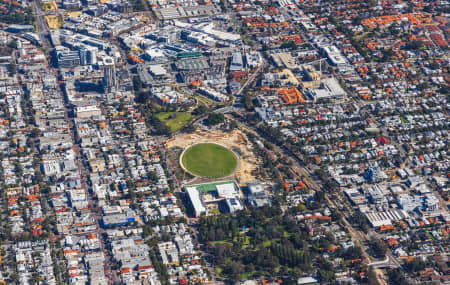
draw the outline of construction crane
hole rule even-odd
[[[299,66],[301,67],[307,65],[312,65],[318,62],[320,63],[319,68],[320,69],[319,72],[321,76],[322,74],[322,61],[326,61],[326,58],[321,58],[317,60],[316,60],[306,63],[300,64]]]

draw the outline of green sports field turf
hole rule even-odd
[[[234,183],[233,181],[229,180],[227,181],[222,181],[209,183],[193,185],[190,185],[188,186],[195,187],[202,193],[205,193],[212,192],[217,190],[216,186],[224,184],[227,184]]]
[[[198,176],[216,178],[228,176],[234,172],[237,166],[237,158],[233,152],[222,146],[211,143],[205,143],[192,146],[185,151],[181,160],[184,167],[193,174]]]

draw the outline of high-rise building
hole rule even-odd
[[[88,50],[84,48],[82,48],[79,50],[79,54],[81,65],[86,65],[87,63],[87,54]]]
[[[90,65],[97,64],[96,50],[92,48],[90,49],[83,47],[79,50],[80,56],[81,65]]]
[[[115,66],[114,61],[112,57],[105,57],[103,60],[104,69],[104,73],[103,84],[105,92],[110,92],[116,88],[116,81]]]

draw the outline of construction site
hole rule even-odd
[[[45,18],[50,29],[59,29],[64,23],[63,19],[62,19],[61,15],[46,15]]]
[[[229,148],[239,156],[240,165],[238,170],[233,175],[235,180],[241,184],[259,179],[262,179],[257,174],[262,165],[262,160],[256,156],[253,150],[253,147],[244,133],[239,130],[234,130],[229,132],[225,132],[221,130],[208,130],[198,129],[196,132],[187,134],[183,133],[171,139],[166,142],[166,148],[169,153],[173,168],[178,161],[173,159],[185,149],[195,144],[213,142]],[[186,173],[178,172],[180,181],[186,183],[203,183],[204,178],[195,177],[195,178]]]

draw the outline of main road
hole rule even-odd
[[[88,171],[84,166],[82,162],[83,158],[81,157],[80,148],[76,143],[74,131],[74,125],[73,121],[69,116],[71,109],[67,104],[64,104],[65,110],[65,115],[64,113],[65,120],[68,125],[68,131],[71,136],[71,138],[77,166],[82,185],[85,190],[88,202],[88,206],[91,211],[95,221],[96,230],[94,231],[101,243],[101,249],[105,257],[105,261],[104,265],[105,269],[105,273],[111,282],[112,280],[114,284],[121,283],[117,276],[111,274],[109,266],[110,263],[109,256],[105,249],[104,243],[102,239],[103,230],[100,226],[99,221],[101,217],[101,214],[93,199],[88,187],[87,180]],[[37,32],[40,38],[43,47],[46,53],[47,57],[51,55],[52,49],[47,38],[50,31],[44,16],[45,16],[40,6],[39,0],[33,0],[33,13],[35,17],[37,26]],[[57,74],[58,69],[55,69],[50,66],[51,62],[47,62],[52,72],[57,78]],[[58,84],[58,92],[61,96],[62,102],[66,101]]]
[[[48,56],[51,52],[51,48],[48,41],[47,37],[49,34],[49,28],[45,19],[45,14],[42,10],[40,6],[39,0],[33,0],[32,5],[33,3],[33,13],[35,17],[37,26],[37,32],[40,38],[43,47]]]

